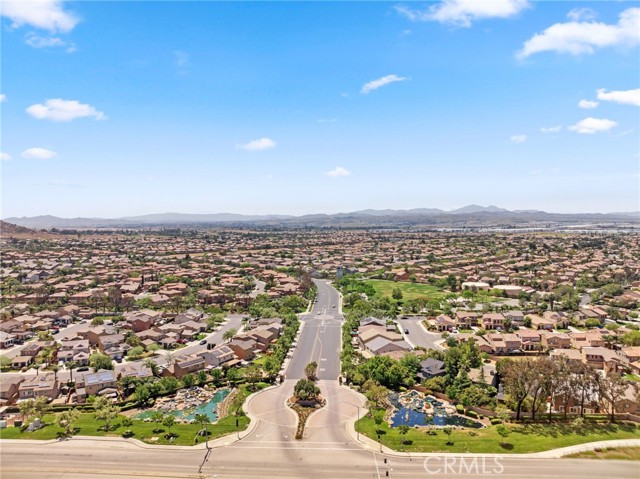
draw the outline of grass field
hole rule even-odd
[[[372,286],[376,291],[379,294],[391,297],[393,289],[400,288],[403,295],[403,300],[425,298],[428,300],[437,300],[448,294],[435,286],[426,284],[406,282],[397,282],[386,280],[367,280],[366,282]]]
[[[124,416],[119,416],[112,424],[109,432],[103,430],[104,423],[96,420],[93,413],[83,413],[75,424],[74,435],[99,436],[123,436],[127,430],[121,423]],[[19,428],[9,427],[0,431],[0,439],[28,439],[45,440],[56,439],[63,433],[64,429],[55,424],[53,415],[45,415],[43,419],[44,427],[33,432],[22,432]],[[132,434],[128,436],[151,444],[171,444],[166,436],[169,432],[164,425],[134,419],[130,429]],[[236,430],[236,417],[228,416],[208,426],[209,438],[212,439],[246,429],[250,420],[245,416],[238,416],[238,426]],[[193,445],[197,433],[203,427],[198,424],[176,424],[171,429],[171,433],[174,437],[173,445]],[[200,437],[198,441],[202,442],[204,438]],[[155,437],[158,440],[150,440]]]
[[[587,458],[600,459],[623,460],[627,460],[640,461],[640,447],[632,447],[628,448],[604,449],[596,451],[587,451],[564,457],[571,458]]]
[[[438,431],[433,435],[429,435],[425,430],[409,429],[404,438],[406,444],[402,444],[403,438],[397,428],[391,428],[384,422],[377,426],[372,418],[365,417],[356,424],[360,432],[377,441],[377,430],[383,431],[381,438],[383,445],[399,451],[419,452],[484,453],[530,453],[596,441],[619,439],[640,439],[640,430],[636,425],[622,424],[602,424],[588,423],[578,429],[568,424],[508,425],[512,432],[504,441],[493,426],[478,430],[454,430],[449,439],[442,431]]]

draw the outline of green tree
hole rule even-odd
[[[130,417],[126,417],[121,421],[121,425],[126,428],[126,430],[125,434],[130,435],[131,433],[131,426],[133,425],[133,421]]]
[[[229,342],[227,341],[231,341],[237,333],[237,330],[233,328],[232,328],[228,330],[223,334],[223,340]]]
[[[34,414],[39,418],[43,418],[45,414],[47,414],[52,410],[51,406],[47,397],[41,396],[36,398],[33,405],[34,409]]]
[[[70,436],[74,429],[74,425],[80,417],[80,413],[77,409],[73,408],[61,412],[56,415],[56,422],[59,426],[65,428],[65,436]]]
[[[625,345],[626,346],[640,346],[640,331],[630,331],[626,333],[621,337],[621,343]]]
[[[145,384],[139,384],[135,389],[134,395],[138,403],[142,405],[146,405],[151,397],[151,393],[149,387]]]
[[[496,425],[496,430],[499,435],[501,436],[501,440],[500,444],[504,446],[504,441],[511,433],[511,429],[506,426],[502,424],[501,424],[497,426]]]
[[[102,397],[98,397],[94,403],[95,413],[94,415],[96,419],[105,422],[104,429],[105,431],[109,431],[111,427],[112,422],[119,416],[121,410],[120,407],[114,405],[109,398],[104,397],[100,396]]]
[[[406,435],[410,429],[409,426],[403,424],[403,425],[398,426],[398,431],[402,438],[401,442],[404,446],[406,443]]]
[[[91,354],[89,360],[89,365],[96,371],[101,369],[112,370],[113,368],[113,364],[112,360],[109,356],[102,354],[98,352],[94,352],[96,353]]]
[[[194,385],[195,383],[195,378],[193,374],[189,373],[184,376],[183,375],[182,381],[185,387],[188,388]]]
[[[0,371],[5,371],[10,369],[12,365],[12,359],[8,357],[4,356],[0,356]]]
[[[151,371],[154,376],[159,376],[159,369],[158,365],[153,359],[149,358],[148,358],[144,360],[144,365]]]
[[[136,346],[132,348],[128,351],[127,357],[131,360],[136,360],[140,358],[143,354],[144,350],[142,346]]]
[[[403,298],[403,294],[401,289],[399,288],[394,288],[392,291],[392,298],[397,301],[401,300]]]
[[[251,389],[255,389],[255,383],[262,379],[263,373],[262,368],[256,364],[252,364],[246,368],[244,372],[244,376],[251,385]]]
[[[73,383],[73,370],[77,368],[78,366],[77,362],[72,360],[66,362],[66,367],[70,374],[69,383]]]
[[[210,374],[212,378],[216,383],[222,380],[223,376],[223,371],[220,369],[212,369],[210,372]]]
[[[318,397],[320,393],[320,389],[311,381],[304,379],[300,379],[296,384],[294,388],[294,393],[297,398],[304,401],[307,400],[314,400]]]
[[[306,376],[308,380],[315,381],[316,377],[317,369],[318,367],[317,362],[314,361],[307,364],[304,371]]]
[[[172,436],[171,432],[171,428],[175,425],[176,421],[176,420],[175,416],[168,414],[166,415],[165,415],[162,421],[162,425],[166,427],[167,427],[169,435],[170,436]]]
[[[446,435],[447,439],[446,445],[452,445],[451,436],[453,431],[451,427],[444,427],[442,430],[445,435]]]
[[[35,401],[31,399],[19,403],[19,409],[20,413],[25,421],[35,414]]]
[[[201,386],[205,384],[207,380],[207,376],[206,371],[202,370],[198,372],[196,376],[196,383]]]

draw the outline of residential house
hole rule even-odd
[[[245,337],[239,337],[235,338],[227,344],[229,348],[231,348],[236,356],[241,360],[246,361],[251,360],[255,356],[255,352],[258,346],[255,340],[251,338]]]
[[[428,379],[446,374],[446,370],[444,366],[444,362],[433,358],[428,358],[420,362],[420,370],[417,374],[419,378],[424,379]]]
[[[515,334],[520,338],[521,344],[521,349],[525,351],[539,351],[541,348],[541,336],[539,332],[534,330],[528,329],[519,329]]]
[[[211,350],[205,351],[198,353],[198,356],[201,356],[204,360],[207,368],[215,368],[221,366],[229,361],[234,360],[234,351],[228,345],[222,345],[218,347]]]
[[[170,375],[175,377],[178,379],[182,379],[185,375],[195,373],[205,368],[205,360],[200,356],[190,355],[188,356],[178,356],[173,364],[163,371],[163,375],[167,376]]]
[[[59,391],[59,383],[53,374],[41,375],[28,377],[18,386],[19,400],[23,400],[34,399],[38,397],[46,397],[52,400],[58,397]]]
[[[542,347],[547,350],[556,349],[569,349],[572,345],[571,337],[566,333],[556,333],[549,331],[540,331],[541,343]]]
[[[457,311],[455,314],[455,319],[457,327],[463,329],[469,329],[478,325],[479,314],[474,312],[464,311]]]
[[[483,324],[484,329],[490,330],[494,330],[500,328],[501,330],[504,326],[504,322],[505,318],[501,313],[487,313],[482,316],[481,320],[482,326]]]

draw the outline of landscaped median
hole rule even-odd
[[[378,425],[372,417],[366,416],[355,424],[355,430],[375,441],[378,441],[378,433],[383,446],[397,451],[412,452],[478,453],[515,454],[533,453],[585,443],[619,439],[640,439],[640,428],[634,423],[620,423],[610,424],[606,423],[586,422],[580,426],[569,423],[552,422],[551,424],[540,423],[534,424],[506,424],[509,432],[505,438],[499,434],[499,425],[474,430],[462,429],[450,429],[450,437],[442,429],[408,428],[405,434],[402,434],[403,428],[391,428],[384,420]]]

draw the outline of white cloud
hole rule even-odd
[[[567,18],[574,22],[585,21],[592,21],[597,17],[597,13],[593,9],[585,7],[580,8],[574,8],[567,14]]]
[[[561,124],[556,126],[550,127],[543,127],[539,130],[543,133],[555,133],[559,132],[562,128]]]
[[[29,45],[34,48],[66,47],[68,53],[72,53],[76,51],[75,43],[69,43],[65,41],[59,37],[43,37],[35,34],[32,32],[27,35],[25,42]]]
[[[190,61],[190,55],[187,53],[183,51],[175,51],[173,52],[176,65],[176,66],[181,67],[185,67],[189,65]]]
[[[640,89],[631,90],[623,91],[610,91],[608,92],[604,89],[597,89],[597,99],[605,101],[612,101],[617,103],[634,105],[636,106],[640,106]]]
[[[256,151],[260,151],[274,148],[276,146],[276,142],[269,138],[259,138],[261,139],[253,140],[246,144],[237,146],[238,148],[246,150],[251,152]]]
[[[506,18],[511,17],[530,6],[527,0],[493,0],[489,1],[469,0],[443,0],[443,1],[424,10],[417,10],[401,5],[395,7],[397,12],[412,21],[436,21],[442,23],[453,24],[462,27],[470,27],[473,21],[494,18]]]
[[[596,108],[599,104],[599,102],[595,101],[585,100],[583,99],[579,101],[578,105],[580,108],[587,109],[592,109]]]
[[[333,177],[341,177],[350,176],[351,172],[346,169],[342,167],[338,166],[338,167],[325,173],[326,176]]]
[[[527,139],[527,135],[521,134],[517,134],[519,135],[514,135],[510,137],[510,140],[515,143],[524,143]]]
[[[96,120],[107,120],[106,114],[97,110],[92,106],[88,104],[82,104],[75,100],[49,99],[43,104],[35,104],[30,106],[25,110],[33,117],[39,119],[46,119],[54,121],[70,121],[78,118],[89,117],[95,117]]]
[[[0,160],[11,160],[12,158],[12,156],[6,153],[2,152],[0,152]]]
[[[21,158],[32,159],[36,159],[45,160],[50,159],[56,156],[57,154],[56,152],[43,148],[29,148],[21,153]]]
[[[371,81],[365,84],[361,89],[361,93],[366,94],[383,86],[387,85],[391,83],[404,81],[409,78],[399,76],[394,74],[391,74]]]
[[[570,126],[569,129],[576,132],[580,134],[593,134],[598,132],[610,130],[616,126],[617,122],[607,119],[601,119],[589,117],[578,122],[574,125]]]
[[[36,28],[47,30],[53,33],[60,32],[68,32],[72,30],[80,20],[72,13],[64,9],[63,1],[59,0],[44,0],[28,1],[24,0],[8,1],[2,0],[1,14],[6,17],[12,20],[12,28],[18,28],[25,25],[29,25]]]
[[[0,94],[0,103],[5,102],[7,98],[5,94]]]
[[[334,123],[338,121],[338,119],[336,118],[326,118],[328,119],[321,118],[323,119],[318,119],[318,123]]]
[[[620,13],[618,24],[607,24],[599,22],[587,21],[572,21],[565,23],[557,23],[526,41],[523,47],[516,55],[520,58],[525,58],[537,53],[548,51],[553,51],[575,55],[594,53],[596,49],[615,46],[626,47],[632,47],[640,44],[640,8],[629,8]]]

